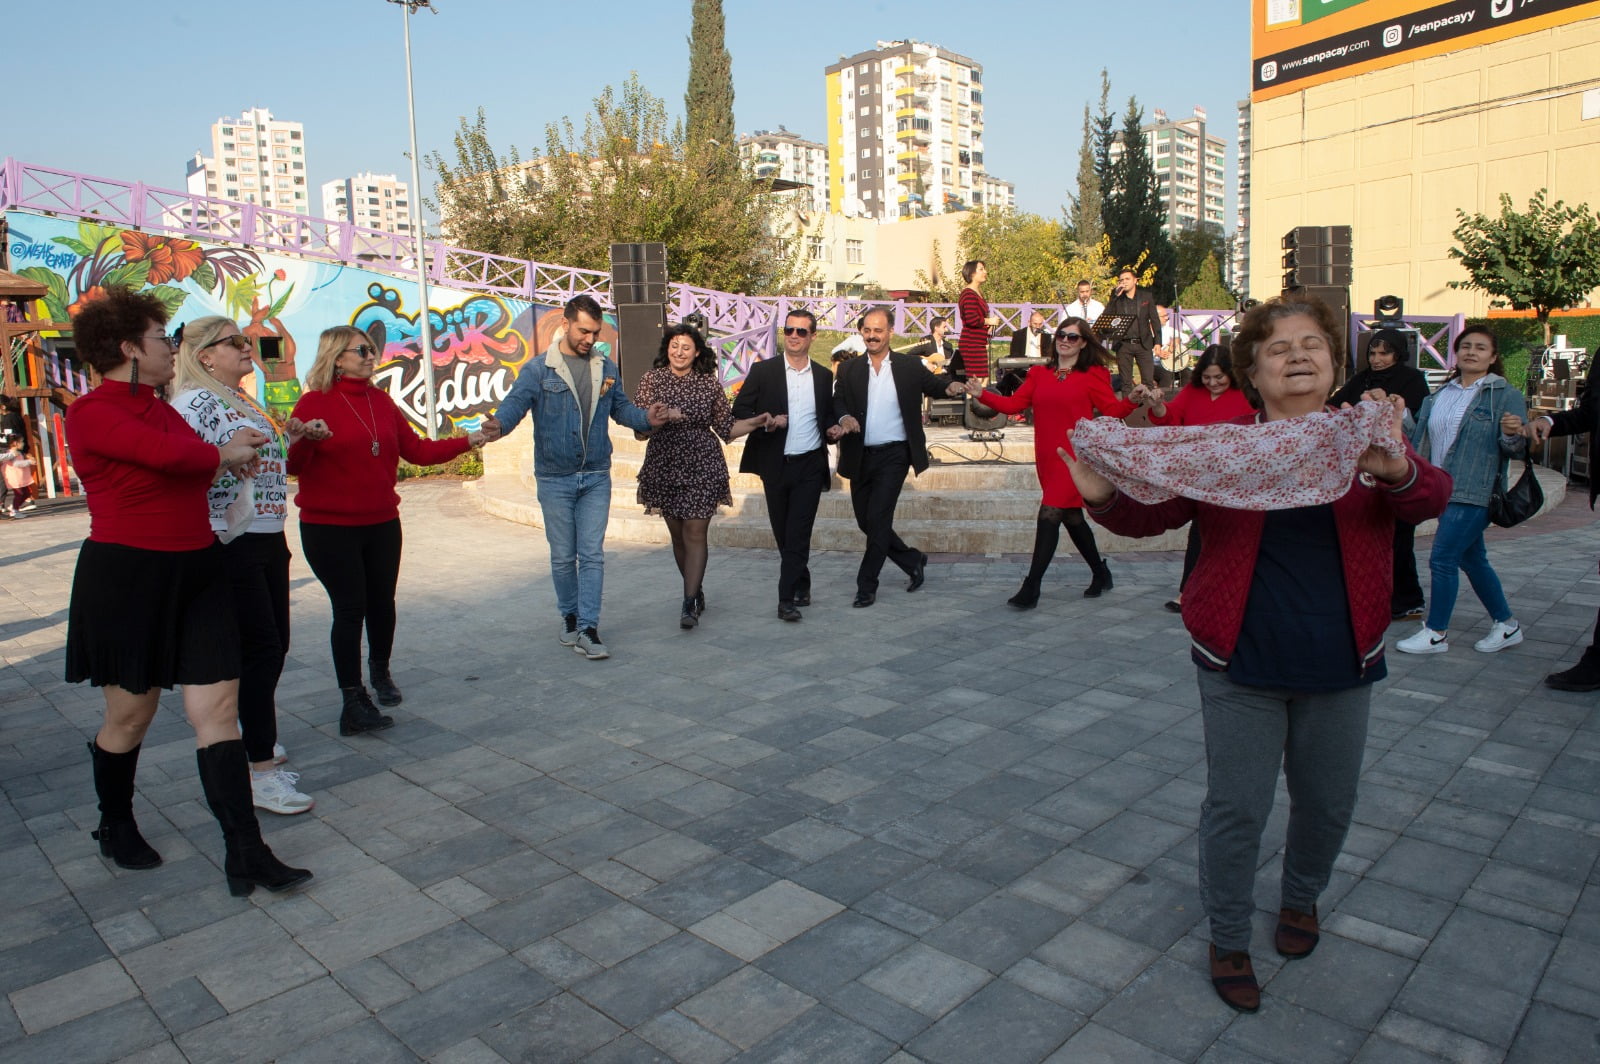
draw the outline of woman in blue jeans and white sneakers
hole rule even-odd
[[[1396,643],[1396,649],[1409,654],[1442,653],[1449,649],[1448,631],[1459,585],[1459,572],[1464,572],[1492,621],[1488,634],[1474,643],[1474,649],[1490,654],[1522,642],[1524,635],[1508,604],[1500,580],[1488,560],[1483,536],[1489,522],[1488,504],[1497,476],[1506,477],[1509,458],[1525,453],[1526,441],[1517,431],[1526,412],[1525,396],[1506,382],[1495,336],[1484,326],[1470,326],[1457,337],[1454,347],[1456,367],[1444,385],[1424,401],[1410,440],[1417,451],[1451,475],[1454,485],[1449,504],[1439,519],[1430,559],[1431,589],[1424,628]]]

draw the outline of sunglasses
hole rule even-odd
[[[1055,338],[1059,341],[1081,342],[1083,338],[1080,333],[1070,332],[1058,332]]]
[[[250,350],[253,345],[250,339],[242,335],[237,334],[232,336],[217,339],[203,346],[200,350],[204,350],[224,344],[228,344],[240,351]]]
[[[811,335],[811,330],[806,327],[793,327],[785,326],[781,329],[786,336],[792,335],[804,337]]]
[[[377,352],[375,348],[364,344],[352,348],[348,348],[342,353],[355,353],[362,359],[376,357]]]

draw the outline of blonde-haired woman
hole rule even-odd
[[[392,727],[393,718],[378,711],[361,680],[360,651],[363,626],[367,636],[369,675],[379,702],[390,707],[403,701],[389,669],[396,620],[395,597],[402,543],[396,484],[399,459],[423,466],[446,462],[483,442],[483,433],[437,440],[421,439],[386,391],[370,384],[380,356],[373,340],[356,328],[341,325],[322,332],[316,358],[305,379],[305,389],[291,416],[307,426],[319,422],[328,430],[319,439],[305,433],[288,448],[287,473],[297,476],[302,546],[305,558],[330,598],[333,614],[330,640],[337,681],[343,698],[339,732],[345,736]]]
[[[230,318],[209,315],[184,324],[175,335],[180,341],[172,384],[168,387],[171,405],[205,442],[223,447],[243,428],[254,428],[270,440],[258,450],[259,459],[246,470],[223,472],[207,494],[211,527],[223,544],[223,556],[240,637],[241,665],[238,711],[241,731],[250,763],[253,805],[286,816],[311,810],[315,800],[297,790],[298,774],[280,768],[287,756],[277,741],[275,694],[289,644],[289,552],[284,531],[287,502],[286,462],[288,447],[307,432],[323,433],[324,426],[308,427],[296,420],[283,427],[240,386],[253,369],[254,345]]]

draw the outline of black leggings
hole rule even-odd
[[[1066,524],[1069,537],[1093,573],[1098,573],[1102,563],[1091,527],[1087,524],[1081,508],[1061,508],[1042,505],[1038,511],[1034,549],[1027,582],[1036,587],[1041,583],[1058,547],[1061,525]]]
[[[241,642],[241,664],[238,711],[247,757],[253,764],[271,761],[277,737],[275,691],[286,658],[290,636],[289,599],[289,551],[283,531],[272,533],[244,533],[222,548]]]
[[[402,550],[401,524],[398,517],[376,525],[346,526],[301,523],[302,544],[306,560],[330,597],[333,616],[330,641],[338,687],[345,688],[361,685],[360,652],[362,629],[365,624],[370,661],[377,667],[387,668],[391,656],[396,619],[395,595]]]

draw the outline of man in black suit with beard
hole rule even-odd
[[[860,608],[873,606],[883,562],[889,558],[911,578],[906,590],[915,592],[924,582],[927,556],[904,543],[893,529],[894,512],[908,470],[923,471],[930,465],[921,418],[922,396],[943,397],[963,394],[962,386],[945,375],[935,375],[915,356],[890,352],[891,321],[888,311],[875,307],[862,316],[860,331],[867,353],[841,366],[834,388],[834,410],[839,419],[828,437],[840,440],[839,474],[851,482],[851,500],[857,523],[868,539],[857,577],[857,594],[852,606]]]
[[[784,621],[801,621],[800,608],[810,604],[811,578],[808,567],[810,540],[821,495],[830,485],[825,432],[835,424],[832,408],[833,375],[830,370],[813,362],[808,354],[816,331],[815,316],[805,308],[789,311],[783,326],[783,357],[762,360],[751,367],[732,406],[736,420],[764,413],[771,415],[766,427],[747,436],[739,470],[762,477],[767,511],[781,558],[777,614]]]

